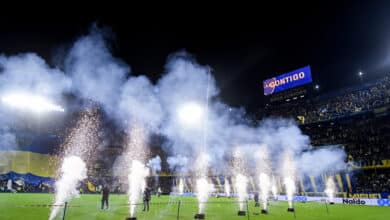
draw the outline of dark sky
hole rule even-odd
[[[190,5],[183,5],[185,10],[166,10],[142,11],[129,7],[119,10],[111,10],[66,11],[66,13],[34,13],[27,15],[1,15],[0,25],[0,52],[8,55],[30,51],[35,52],[47,59],[52,65],[56,53],[65,48],[82,34],[87,33],[89,27],[94,22],[111,28],[115,36],[113,47],[114,55],[124,60],[131,66],[133,74],[145,74],[155,81],[161,76],[167,56],[171,53],[184,49],[193,54],[200,63],[211,66],[221,92],[221,99],[232,106],[244,106],[252,111],[264,105],[262,81],[267,78],[311,64],[314,81],[321,85],[321,92],[332,90],[361,83],[357,74],[360,70],[365,73],[364,80],[371,80],[382,77],[390,72],[390,1],[337,1],[322,3],[316,3],[287,5],[283,1],[272,6],[258,5],[246,10],[234,5],[228,11],[223,8],[209,9],[197,7],[190,13]]]

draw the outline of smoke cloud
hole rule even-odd
[[[147,77],[143,76],[133,77],[129,78],[127,82],[123,86],[120,97],[119,102],[118,111],[118,115],[122,122],[134,122],[141,123],[148,131],[152,131],[157,132],[163,116],[163,111],[159,101],[157,98],[154,86],[152,84]]]
[[[71,80],[65,76],[63,72],[56,68],[52,68],[48,66],[44,59],[33,53],[28,53],[7,57],[3,55],[0,58],[0,94],[15,92],[29,93],[42,95],[48,98],[58,99],[65,92],[69,91],[71,84]]]
[[[345,153],[341,149],[332,147],[328,148],[315,149],[311,146],[309,137],[304,135],[293,120],[277,118],[264,119],[255,126],[249,121],[243,108],[233,108],[223,103],[218,97],[219,91],[210,68],[197,62],[194,57],[184,51],[178,52],[168,56],[163,76],[153,84],[146,76],[130,76],[131,68],[121,60],[113,56],[110,49],[106,31],[93,26],[88,34],[79,38],[71,47],[64,59],[64,71],[49,67],[44,60],[35,54],[31,53],[7,57],[0,55],[0,93],[15,91],[23,91],[40,94],[59,100],[63,94],[71,93],[81,100],[91,100],[101,105],[107,114],[114,119],[118,125],[126,129],[134,123],[140,124],[148,137],[152,132],[168,138],[163,147],[168,156],[167,162],[172,169],[182,173],[193,170],[197,167],[193,162],[197,156],[207,150],[209,168],[216,174],[227,174],[231,167],[232,150],[238,147],[245,157],[249,167],[257,168],[260,160],[254,153],[261,148],[266,149],[269,167],[266,168],[269,175],[282,175],[283,153],[289,151],[297,167],[297,174],[317,175],[344,167]],[[5,143],[14,144],[14,140],[7,127],[0,127],[1,144]],[[1,126],[9,125],[1,118]],[[1,104],[0,111],[6,111]],[[255,172],[262,172],[256,169],[249,169]]]
[[[8,95],[21,94],[33,94],[38,95],[50,100],[55,100],[55,102],[61,103],[62,94],[70,91],[71,81],[61,70],[49,66],[45,61],[45,60],[34,53],[26,53],[10,56],[0,55],[0,149],[17,149],[17,139],[16,134],[14,131],[19,128],[19,125],[27,122],[23,118],[25,112],[23,110],[17,111],[5,104],[4,97]]]
[[[161,170],[161,158],[158,156],[157,156],[153,158],[148,161],[147,166],[151,167],[152,173],[154,175],[156,175],[158,171],[159,173]]]
[[[65,59],[65,70],[66,72],[72,80],[72,91],[78,96],[83,99],[92,100],[102,105],[108,114],[111,115],[115,114],[117,108],[117,104],[123,83],[125,82],[126,76],[130,71],[130,67],[118,59],[113,57],[110,51],[105,37],[108,33],[103,30],[99,29],[94,25],[91,29],[88,35],[80,37],[72,46]]]
[[[329,147],[307,152],[303,153],[297,158],[297,162],[298,170],[303,174],[314,176],[318,176],[324,173],[330,172],[332,171],[341,169],[345,167],[344,161],[346,157],[345,152],[341,149],[334,146],[329,146]]]
[[[0,150],[2,150],[13,149],[16,145],[17,147],[17,143],[15,134],[12,132],[6,127],[2,127],[1,129],[0,127]]]

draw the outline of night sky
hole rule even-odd
[[[143,11],[129,7],[123,9],[76,11],[41,13],[32,13],[28,15],[0,15],[0,53],[8,55],[25,52],[35,52],[46,59],[50,65],[56,65],[60,54],[65,51],[76,38],[88,32],[89,28],[94,21],[101,27],[109,27],[113,32],[112,48],[114,55],[122,59],[131,66],[133,75],[145,74],[155,82],[163,73],[167,56],[172,53],[184,49],[195,56],[199,63],[211,66],[221,92],[221,99],[228,104],[235,106],[244,106],[251,112],[263,106],[265,101],[262,88],[262,80],[311,64],[314,83],[319,83],[321,93],[361,83],[357,73],[363,71],[363,81],[370,81],[390,74],[390,1],[335,1],[328,3],[319,3],[287,5],[281,2],[273,6],[254,6],[244,10],[234,5],[228,10],[222,8],[212,9],[197,7],[191,13],[188,5],[182,5],[186,9],[166,11],[162,9]]]

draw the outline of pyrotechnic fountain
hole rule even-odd
[[[145,158],[145,152],[146,148],[145,141],[146,140],[145,133],[142,126],[136,123],[131,125],[130,130],[128,135],[127,146],[126,158],[129,160],[128,173],[129,188],[128,189],[129,202],[130,206],[129,208],[130,218],[126,219],[135,219],[135,210],[137,203],[139,203],[142,197],[142,194],[145,189],[146,185],[145,179],[149,174],[149,169],[145,166],[144,162]]]
[[[130,217],[133,218],[135,213],[136,204],[139,203],[141,197],[146,185],[145,184],[145,179],[148,175],[149,173],[149,169],[145,167],[145,165],[139,161],[137,160],[131,160],[131,163],[128,177],[129,185],[128,192],[129,196],[130,210]]]
[[[55,218],[59,211],[61,206],[72,198],[78,196],[79,192],[76,188],[79,182],[86,178],[87,168],[86,170],[86,165],[80,157],[76,156],[69,156],[64,159],[60,171],[61,178],[55,183],[57,191],[55,200],[49,219],[51,220]]]
[[[237,194],[237,199],[239,204],[239,208],[238,215],[246,215],[246,212],[244,211],[245,203],[248,197],[247,188],[248,182],[248,178],[244,175],[241,173],[245,173],[245,168],[244,159],[241,151],[240,151],[237,147],[233,153],[233,161],[232,159],[233,164],[233,168],[235,175],[235,183],[234,181],[235,186],[235,190]]]
[[[287,198],[288,202],[288,207],[289,205],[288,211],[294,211],[293,202],[293,196],[296,190],[294,180],[289,176],[288,176],[284,178],[284,183],[286,191]]]
[[[208,201],[209,195],[214,189],[213,185],[208,182],[207,177],[207,169],[209,161],[209,155],[205,153],[200,153],[196,161],[196,169],[198,174],[198,178],[196,181],[196,194],[198,202],[198,212],[195,216],[195,218],[200,219],[204,219],[205,217],[204,210],[205,212],[206,202]]]
[[[282,173],[284,177],[283,180],[285,188],[287,198],[288,202],[288,211],[294,212],[293,201],[293,197],[296,190],[295,181],[294,182],[295,172],[295,164],[293,160],[292,153],[288,151],[286,151],[283,160],[283,168]]]
[[[259,180],[259,185],[263,207],[261,211],[263,214],[267,214],[268,212],[267,208],[269,191],[270,191],[271,182],[270,180],[269,173],[271,173],[270,163],[269,159],[268,150],[266,146],[262,145],[259,149],[256,154],[257,160],[257,169],[259,173],[260,171]]]
[[[236,186],[235,186],[238,198],[239,208],[239,215],[245,215],[244,206],[245,208],[245,203],[248,197],[247,189],[248,179],[247,177],[241,174],[237,174],[235,177],[235,182]]]
[[[191,114],[186,114],[186,118],[188,115],[195,116],[194,118],[202,119],[201,120],[203,135],[203,143],[199,152],[196,162],[195,168],[198,178],[196,181],[196,187],[197,197],[199,205],[198,212],[195,216],[196,219],[204,219],[205,215],[204,211],[209,195],[214,189],[212,184],[208,183],[207,178],[208,170],[209,166],[210,158],[209,154],[207,153],[208,117],[210,81],[210,74],[208,71],[207,78],[207,84],[205,101],[206,105],[204,111],[201,107],[193,106],[189,109],[192,109]],[[202,118],[203,112],[204,116]]]
[[[269,176],[265,173],[261,173],[259,177],[259,184],[261,193],[261,197],[263,206],[262,213],[267,213],[267,205],[268,201],[267,201],[270,188],[270,180]]]
[[[180,178],[179,181],[178,191],[180,196],[182,196],[184,192],[184,183],[183,178]]]
[[[276,184],[275,177],[272,177],[272,182],[271,191],[273,196],[276,201],[277,199],[277,194],[278,192]]]
[[[62,147],[64,156],[60,170],[60,178],[56,183],[56,192],[54,204],[49,219],[50,220],[54,219],[57,215],[62,205],[69,201],[74,197],[78,195],[78,192],[76,188],[79,182],[86,178],[86,165],[85,161],[89,161],[93,157],[93,152],[97,145],[99,136],[98,135],[99,121],[97,108],[90,108],[83,112],[79,120],[66,139]]]
[[[336,186],[334,182],[334,180],[332,176],[331,176],[329,177],[328,178],[326,184],[326,188],[325,192],[328,198],[329,205],[330,204],[334,204],[334,198],[336,190]]]
[[[214,189],[213,185],[208,182],[207,177],[201,177],[196,180],[196,186],[198,203],[199,203],[198,213],[195,217],[199,219],[205,218],[204,217],[204,213],[206,205],[209,195],[213,190]]]
[[[224,186],[225,195],[226,197],[230,197],[231,189],[231,185],[230,187],[229,181],[226,177],[225,179]]]

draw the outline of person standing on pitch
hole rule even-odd
[[[148,187],[146,187],[144,191],[143,198],[144,203],[144,207],[143,211],[147,210],[148,212],[149,210],[149,204],[151,197],[150,191]]]
[[[255,207],[259,207],[260,206],[259,199],[259,193],[257,192],[256,191],[254,195]]]
[[[106,204],[106,208],[108,209],[109,205],[108,206],[109,193],[109,189],[107,185],[105,185],[102,190],[102,196],[101,205],[101,209],[104,209],[104,204]]]
[[[157,192],[157,197],[161,197],[160,196],[162,192],[161,187],[158,187]]]

